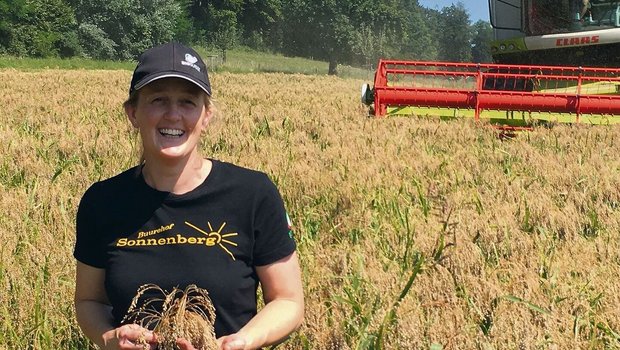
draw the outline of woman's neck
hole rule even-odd
[[[160,191],[169,192],[176,194],[183,194],[191,191],[203,183],[210,172],[212,167],[212,162],[197,155],[182,161],[168,162],[157,159],[147,159],[142,170],[143,177],[146,183],[153,188]]]

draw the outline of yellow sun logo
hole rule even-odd
[[[224,244],[226,244],[237,247],[237,243],[231,241],[225,238],[236,236],[239,234],[235,232],[222,234],[221,233],[227,223],[225,221],[216,232],[208,221],[209,233],[192,224],[188,222],[184,223],[203,234],[207,237],[205,245],[210,247],[214,246],[218,246],[231,256],[232,260],[236,260],[233,254]]]

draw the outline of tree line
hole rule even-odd
[[[133,59],[148,47],[172,40],[176,40],[192,45],[220,50],[225,60],[227,50],[242,45],[256,50],[328,61],[331,75],[337,73],[337,64],[370,65],[380,58],[490,62],[489,45],[493,31],[488,23],[482,20],[472,24],[468,13],[461,2],[439,10],[425,8],[415,0],[132,0],[0,0],[0,54],[27,57],[72,57],[77,56],[108,60],[122,60]]]

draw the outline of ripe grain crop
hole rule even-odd
[[[447,121],[412,117],[369,119],[359,101],[360,81],[318,76],[215,73],[212,81],[219,111],[201,146],[207,156],[266,171],[279,186],[292,220],[301,258],[307,310],[304,324],[281,349],[527,349],[620,348],[620,245],[620,128],[611,126],[558,126],[537,129],[510,140],[499,140],[495,131],[466,120]],[[72,256],[75,210],[82,192],[94,181],[108,177],[138,162],[137,138],[123,114],[121,104],[126,97],[130,71],[37,71],[0,70],[0,102],[4,122],[0,126],[0,208],[0,349],[85,349],[90,347],[75,323],[72,301],[74,262]]]
[[[170,291],[166,291],[153,284],[148,284],[140,287],[131,303],[123,322],[134,323],[151,330],[157,335],[158,350],[177,350],[176,342],[178,338],[188,339],[195,348],[202,350],[217,350],[214,326],[216,316],[214,307],[207,290],[199,288],[195,285],[191,285],[182,290],[175,288]],[[151,349],[148,343],[143,336],[142,341],[145,350]]]

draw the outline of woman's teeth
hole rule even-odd
[[[184,131],[183,130],[175,129],[171,129],[165,128],[167,129],[159,129],[159,131],[162,136],[173,137],[179,137],[183,135],[184,133]]]

